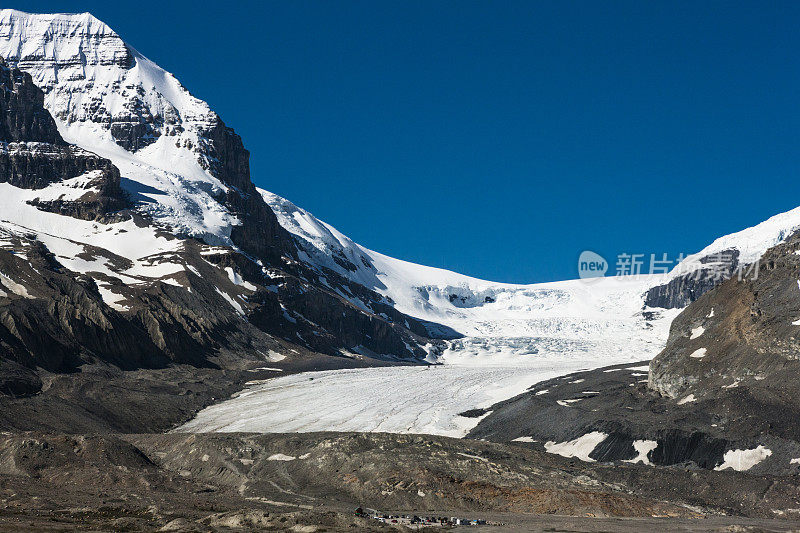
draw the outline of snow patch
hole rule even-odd
[[[685,397],[677,402],[677,405],[682,405],[696,401],[694,394],[689,394],[689,395]]]
[[[104,302],[110,307],[120,312],[128,311],[130,308],[119,303],[125,300],[125,296],[117,293],[110,290],[109,286],[97,283],[98,292],[99,292]]]
[[[586,462],[594,462],[595,460],[588,456],[596,447],[599,444],[607,438],[608,434],[597,431],[593,431],[573,440],[560,443],[556,443],[550,440],[544,445],[546,452],[560,455],[566,457],[574,457]]]
[[[569,407],[571,403],[575,403],[582,400],[584,398],[576,398],[578,399],[573,399],[557,400],[557,404],[565,407]]]
[[[690,341],[699,337],[705,332],[705,328],[701,326],[692,329],[691,332]]]
[[[753,449],[743,449],[730,450],[725,453],[723,457],[723,463],[714,468],[716,470],[724,470],[728,468],[738,471],[744,471],[748,470],[773,454],[771,450],[760,445]]]
[[[625,460],[622,462],[635,463],[641,462],[646,465],[650,465],[651,463],[648,457],[649,453],[657,448],[658,444],[657,441],[649,440],[634,440],[633,446],[638,455],[634,458],[629,460]]]
[[[273,350],[269,350],[267,356],[267,357],[270,362],[278,362],[285,359],[286,355],[277,352]]]
[[[699,348],[691,353],[690,356],[692,358],[701,358],[705,356],[707,352],[707,348]]]
[[[238,272],[234,271],[232,267],[226,267],[225,270],[228,276],[232,283],[236,285],[241,286],[251,291],[256,291],[257,287],[251,283],[244,280]]]
[[[31,299],[35,296],[30,295],[27,290],[22,284],[18,283],[9,277],[2,273],[0,273],[0,284],[8,289],[15,294],[24,298]]]
[[[216,292],[226,300],[231,306],[239,315],[244,316],[245,312],[241,305],[236,301],[229,295],[220,289],[215,287]]]
[[[267,459],[267,460],[272,461],[292,461],[296,459],[297,459],[297,457],[288,455],[282,453],[278,453],[276,454],[270,455]]]

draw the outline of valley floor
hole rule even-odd
[[[28,433],[0,435],[0,531],[250,531],[254,530],[333,531],[388,531],[396,528],[353,515],[357,506],[401,513],[485,518],[495,525],[479,528],[483,531],[641,531],[646,529],[678,531],[788,531],[799,527],[798,517],[785,515],[776,520],[775,509],[791,507],[799,487],[797,479],[747,475],[734,472],[688,471],[682,468],[662,469],[657,477],[651,468],[635,465],[583,464],[522,446],[429,436],[375,433],[229,434],[63,435]]]

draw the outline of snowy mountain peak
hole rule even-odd
[[[175,78],[129,46],[111,28],[88,13],[74,15],[62,14],[50,15],[30,14],[12,10],[2,10],[0,14],[0,53],[10,64],[30,73],[36,84],[46,93],[46,105],[67,128],[80,130],[95,127],[94,133],[114,142],[127,150],[136,151],[155,143],[162,136],[181,136],[184,122],[197,127],[216,124],[219,119],[205,103],[189,94]],[[71,100],[68,95],[78,96]]]
[[[79,13],[67,13],[37,14],[9,8],[0,9],[0,19],[5,23],[13,24],[18,27],[28,25],[41,27],[45,25],[49,28],[56,28],[78,32],[85,30],[86,34],[95,36],[116,35],[114,31],[106,24],[95,17],[89,12]]]
[[[228,137],[233,136],[207,104],[191,95],[174,77],[124,42],[114,30],[90,14],[32,14],[7,9],[0,11],[0,54],[10,65],[30,74],[34,82],[45,94],[45,106],[56,120],[60,132],[66,141],[110,159],[122,172],[124,186],[153,219],[178,233],[198,237],[214,244],[230,244],[232,228],[241,223],[238,216],[217,200],[229,190],[231,180],[238,186],[241,177],[226,180],[221,153],[230,148]]]

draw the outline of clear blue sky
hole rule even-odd
[[[361,243],[389,255],[493,280],[532,282],[576,277],[576,257],[585,248],[604,254],[697,251],[718,236],[747,227],[800,203],[800,2],[641,1],[575,2],[300,1],[219,3],[147,0],[138,2],[28,2],[12,6],[27,11],[90,11],[119,32],[130,44],[174,74],[197,96],[206,100],[243,138],[250,151],[254,182],[301,205]]]

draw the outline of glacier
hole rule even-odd
[[[200,431],[295,431],[340,430],[417,432],[463,436],[478,420],[459,416],[460,411],[483,408],[519,393],[539,381],[579,370],[652,359],[664,346],[672,320],[680,310],[646,307],[646,292],[700,266],[702,258],[727,249],[738,249],[741,262],[751,262],[800,227],[800,208],[776,216],[755,227],[723,237],[663,275],[576,280],[524,285],[485,281],[445,270],[410,263],[367,249],[288,200],[264,190],[257,191],[297,243],[301,260],[317,271],[323,284],[328,270],[378,293],[396,310],[429,323],[431,337],[442,337],[445,349],[429,352],[428,361],[436,367],[393,367],[297,374],[255,384],[228,400],[204,410],[182,429]],[[210,171],[218,164],[210,147],[222,119],[204,102],[193,96],[179,81],[124,41],[114,30],[88,13],[38,15],[7,9],[0,10],[0,57],[29,74],[45,94],[45,104],[66,141],[111,160],[121,171],[123,188],[137,201],[136,208],[167,232],[239,253],[230,236],[243,221],[220,200],[231,189]],[[174,256],[182,241],[168,238],[151,226],[139,227],[132,222],[101,224],[41,212],[26,201],[72,194],[69,183],[59,183],[35,192],[0,183],[0,247],[6,235],[31,233],[53,250],[63,264],[75,272],[101,272],[130,284],[171,277],[185,268]],[[90,245],[132,262],[125,272],[108,269],[102,256],[88,261],[81,254]],[[117,295],[101,283],[101,295],[116,309],[126,309]],[[331,288],[356,306],[367,308],[355,295]],[[354,346],[352,357],[376,355]]]

